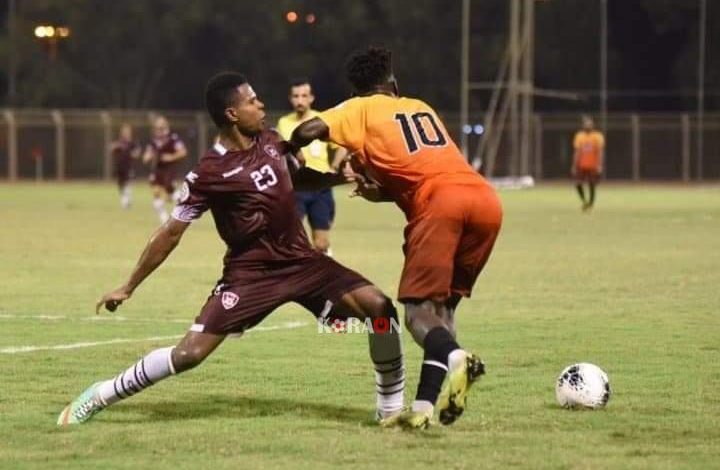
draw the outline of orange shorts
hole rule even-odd
[[[420,211],[412,218],[405,229],[405,262],[400,283],[398,299],[402,301],[431,299],[444,302],[452,293],[468,297],[476,280],[489,258],[502,223],[502,207],[494,189],[488,185],[474,184],[470,185],[454,184],[450,185],[440,185],[430,190],[429,195]]]

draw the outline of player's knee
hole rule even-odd
[[[172,359],[176,374],[191,369],[202,363],[207,356],[207,352],[201,347],[197,346],[195,347],[177,347],[173,350]]]
[[[397,318],[397,312],[393,304],[391,299],[378,290],[379,291],[373,293],[367,300],[368,315],[373,318],[385,317],[388,318]]]

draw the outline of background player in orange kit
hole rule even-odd
[[[594,121],[588,116],[584,116],[582,120],[583,129],[580,130],[575,134],[573,143],[574,151],[573,165],[571,170],[576,182],[576,189],[582,201],[582,210],[590,210],[594,205],[596,190],[596,186],[603,169],[604,153],[605,141],[602,133],[594,129]],[[588,186],[588,200],[585,196],[584,185],[586,182]]]
[[[399,288],[399,301],[405,305],[405,322],[414,339],[424,350],[424,359],[416,398],[411,408],[383,422],[389,426],[398,424],[413,428],[427,428],[437,403],[441,423],[450,424],[463,414],[468,388],[484,371],[484,365],[478,357],[462,349],[455,340],[454,312],[462,296],[469,296],[476,279],[489,257],[501,226],[502,209],[494,190],[465,160],[433,109],[421,100],[400,97],[391,64],[391,52],[381,47],[372,47],[351,57],[347,64],[347,76],[354,89],[354,97],[302,124],[294,132],[289,144],[297,150],[316,138],[329,140],[354,152],[354,162],[373,182],[358,174],[356,192],[372,201],[394,201],[405,213],[408,223],[405,229],[405,262]],[[449,380],[440,394],[445,375]]]

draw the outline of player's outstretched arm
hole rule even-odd
[[[291,174],[294,188],[301,191],[317,191],[348,183],[349,182],[342,173],[325,173],[314,170],[307,167],[303,167]]]
[[[96,304],[96,313],[99,313],[102,306],[112,312],[133,294],[134,290],[142,283],[145,278],[161,265],[178,244],[189,224],[172,218],[162,225],[150,238],[127,282],[120,287],[102,296]]]
[[[327,140],[329,136],[329,127],[319,118],[316,117],[304,122],[295,128],[289,140],[290,143],[294,148],[299,149],[307,145],[314,140],[318,139],[323,140]]]

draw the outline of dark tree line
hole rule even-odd
[[[308,76],[315,83],[320,107],[331,105],[347,96],[348,90],[342,76],[342,64],[348,52],[371,43],[383,43],[394,49],[396,70],[404,94],[418,95],[442,109],[458,109],[460,72],[460,0],[268,0],[264,1],[232,0],[17,0],[17,24],[15,50],[19,59],[17,104],[21,106],[152,108],[196,109],[202,106],[202,86],[210,74],[226,69],[244,70],[270,108],[285,107],[285,84],[295,76]],[[666,90],[667,95],[611,96],[611,108],[679,110],[695,106],[691,92],[697,80],[697,6],[695,0],[610,0],[610,89]],[[586,102],[570,103],[538,99],[539,109],[570,109],[596,106],[597,96],[592,90],[598,88],[599,2],[594,0],[552,0],[537,3],[535,76],[537,85],[545,88],[587,90]],[[508,0],[472,1],[472,80],[493,80],[507,41]],[[709,110],[720,104],[714,90],[720,90],[720,54],[712,52],[720,23],[720,6],[709,1],[707,82]],[[33,37],[33,28],[39,24],[68,25],[72,36],[58,44],[57,59],[51,60],[47,44]],[[9,50],[6,21],[2,21],[6,32],[0,40],[0,91],[7,87],[7,58]],[[481,108],[487,101],[489,93],[473,94],[474,104]],[[292,10],[299,14],[296,23],[286,22],[285,13]],[[304,20],[310,12],[317,18],[311,25]],[[6,16],[6,0],[0,15]]]

